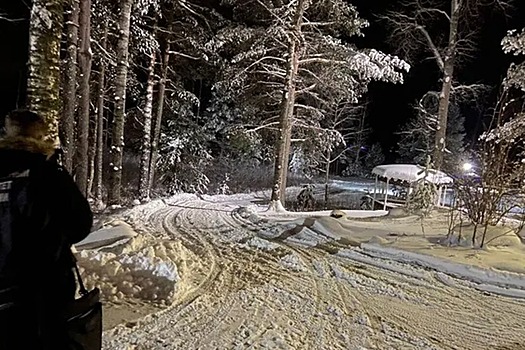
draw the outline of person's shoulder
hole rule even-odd
[[[42,161],[33,168],[32,171],[35,176],[40,178],[43,180],[53,180],[61,182],[62,181],[69,181],[71,177],[67,170],[61,165],[55,162],[46,161]]]

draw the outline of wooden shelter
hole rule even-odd
[[[432,169],[426,169],[422,166],[411,164],[390,164],[377,166],[371,172],[376,175],[375,180],[373,196],[373,203],[377,202],[377,197],[378,185],[385,183],[384,187],[381,185],[383,194],[384,192],[383,205],[383,210],[386,210],[388,203],[388,189],[391,182],[400,182],[404,184],[408,187],[407,196],[411,193],[415,184],[424,178],[427,181],[435,184],[438,188],[438,194],[437,205],[441,205],[445,203],[445,198],[447,187],[448,185],[453,183],[453,179],[444,172]]]

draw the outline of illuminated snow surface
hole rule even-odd
[[[105,240],[106,246],[93,248],[96,242],[78,248],[80,265],[89,285],[101,287],[107,307],[128,301],[137,308],[154,304],[160,311],[133,322],[119,325],[104,332],[104,349],[422,349],[523,349],[523,326],[525,322],[525,276],[517,273],[505,272],[443,260],[439,258],[379,245],[394,232],[407,232],[421,224],[409,218],[396,219],[385,216],[386,212],[345,211],[347,216],[337,219],[329,217],[330,212],[302,213],[267,211],[268,205],[256,205],[265,194],[196,197],[192,195],[182,195],[137,206],[124,213],[95,240]]]

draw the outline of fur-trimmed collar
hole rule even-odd
[[[46,141],[25,137],[15,136],[17,137],[8,137],[0,138],[0,149],[5,150],[18,150],[32,152],[30,153],[42,154],[48,157],[54,153],[54,147],[53,143]]]

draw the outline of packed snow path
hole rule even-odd
[[[154,236],[155,251],[164,244],[164,259],[176,261],[179,275],[173,305],[136,323],[118,326],[104,334],[104,349],[316,349],[486,349],[499,350],[524,349],[525,301],[481,292],[470,283],[430,270],[368,256],[363,251],[347,246],[313,231],[307,234],[291,231],[288,224],[262,218],[247,210],[239,210],[237,205],[205,201],[189,197],[163,205],[147,205],[135,210],[128,218],[139,229]],[[351,254],[341,253],[350,249]]]

